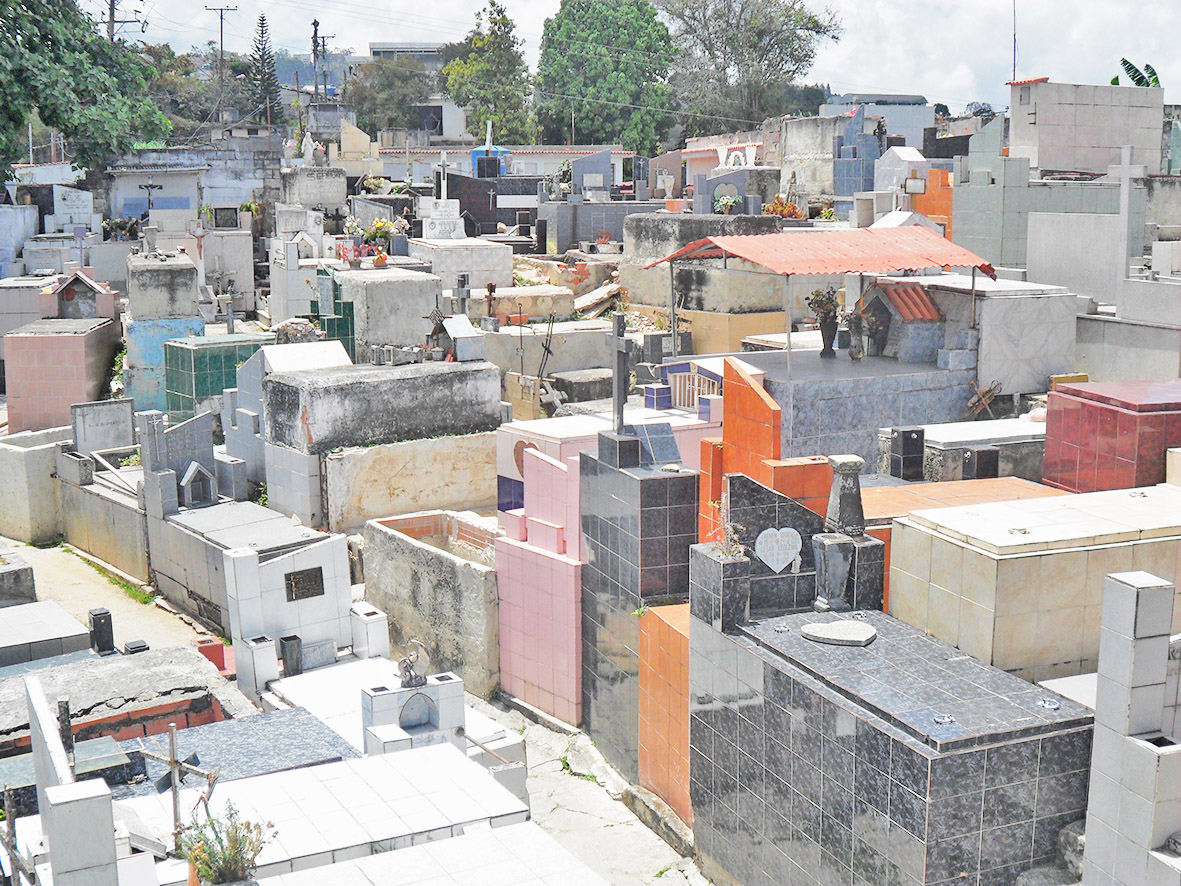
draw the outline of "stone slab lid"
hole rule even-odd
[[[1181,535],[1181,487],[1163,484],[1153,487],[1126,489],[937,509],[914,510],[902,520],[999,556],[1069,549]]]
[[[1116,406],[1137,412],[1181,411],[1181,378],[1168,380],[1146,381],[1093,382],[1061,385],[1056,389],[1060,393]]]

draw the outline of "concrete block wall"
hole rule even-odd
[[[493,430],[480,433],[409,440],[366,447],[351,447],[325,455],[323,463],[327,526],[333,532],[349,532],[359,530],[368,520],[420,510],[424,501],[446,510],[481,510],[494,507],[497,495],[496,472],[496,435]],[[268,497],[272,487],[268,481]]]
[[[3,370],[3,363],[6,359],[4,336],[11,331],[42,318],[39,297],[43,290],[54,286],[63,278],[56,276],[48,277],[17,277],[0,280],[0,370]],[[3,372],[0,372],[0,385],[3,381]]]
[[[431,273],[442,280],[442,288],[453,289],[458,285],[458,275],[467,273],[470,289],[485,289],[488,283],[493,283],[498,287],[509,287],[513,285],[513,255],[511,246],[473,238],[454,240],[425,240],[413,239],[409,241],[409,256],[431,264]]]
[[[61,537],[62,530],[61,494],[56,476],[56,450],[58,445],[73,439],[72,427],[65,426],[40,431],[15,433],[0,438],[0,500],[4,503],[0,510],[0,535],[29,544],[47,544]]]
[[[413,638],[423,642],[431,658],[431,669],[452,670],[462,677],[469,691],[486,698],[500,683],[500,667],[497,571],[487,564],[476,560],[474,552],[465,557],[411,536],[421,533],[426,540],[445,543],[450,534],[445,520],[440,520],[440,511],[388,521],[370,520],[364,528],[365,546],[366,600],[389,615],[391,647],[396,655]],[[416,528],[415,517],[429,525]],[[488,534],[484,542],[489,546],[492,539]]]
[[[1077,342],[1076,371],[1088,372],[1091,381],[1117,381],[1150,380],[1181,377],[1181,334],[1176,326],[1138,321],[1129,321],[1098,315],[1081,315],[1076,318]]]
[[[63,480],[59,482],[65,541],[145,583],[150,580],[148,552],[147,521],[145,514],[135,506],[134,500],[96,485],[76,486]]]
[[[327,520],[322,488],[322,466],[321,455],[314,453],[303,453],[287,446],[264,442],[264,464],[269,508],[287,515],[294,515],[307,525],[317,527],[325,525]]]
[[[333,277],[340,287],[340,301],[353,304],[356,354],[367,354],[370,345],[422,346],[434,325],[427,317],[441,302],[443,282],[437,275],[393,268],[385,270],[337,271]]]
[[[1175,736],[1162,732],[1170,654],[1168,627],[1172,623],[1175,590],[1172,584],[1143,571],[1108,575],[1104,592],[1092,763],[1083,872],[1085,886],[1181,884],[1181,866],[1160,851],[1170,837],[1181,830],[1181,745]]]

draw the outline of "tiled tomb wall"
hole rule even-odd
[[[696,541],[697,473],[686,469],[673,473],[659,467],[678,460],[675,441],[668,427],[642,426],[637,429],[627,426],[624,435],[600,434],[597,452],[583,452],[580,458],[580,518],[582,537],[582,675],[583,719],[587,730],[606,759],[630,781],[638,781],[639,685],[639,612],[644,606],[684,601],[688,591],[688,547]]]
[[[692,825],[692,809],[689,792],[689,610],[688,603],[648,608],[640,619],[639,680],[639,783],[659,795],[686,824]]]
[[[524,507],[499,513],[506,534],[495,541],[499,618],[501,684],[507,692],[573,725],[582,721],[581,561],[580,554],[578,458],[573,457],[560,462],[534,449],[524,449],[521,455],[524,478]]]
[[[967,658],[880,613],[867,616],[880,635],[868,648],[821,647],[795,635],[802,623],[826,618],[801,614],[722,631],[700,617],[700,596],[714,596],[725,613],[727,596],[743,594],[745,562],[703,564],[709,575],[700,574],[695,556],[690,643],[690,785],[696,843],[708,875],[745,884],[979,884],[1012,886],[1020,873],[1056,857],[1059,829],[1085,815],[1091,730],[1086,711],[1061,699],[1059,711],[1037,713],[1037,700],[1049,694]],[[954,710],[959,725],[931,727],[934,711]],[[814,648],[800,650],[807,663],[776,648],[793,644]]]
[[[1097,668],[1104,579],[1110,573],[1141,569],[1173,581],[1181,564],[1181,490],[1166,485],[1128,492],[1120,490],[1027,501],[916,511],[893,521],[890,614],[979,659],[1032,681],[1091,672]],[[1054,533],[1053,541],[1039,537],[1038,532]],[[1172,627],[1181,632],[1180,615]],[[1001,527],[991,535],[988,526]]]

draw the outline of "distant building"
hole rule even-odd
[[[467,131],[467,112],[444,93],[438,92],[431,95],[425,103],[415,106],[418,124],[417,129],[426,132],[431,143],[472,140]],[[422,64],[428,74],[435,75],[441,71],[444,61],[441,53],[446,44],[442,43],[369,43],[370,56],[374,60],[413,60]]]

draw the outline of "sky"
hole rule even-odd
[[[862,91],[917,93],[959,112],[970,101],[985,101],[1000,109],[1008,105],[1013,62],[1013,3],[1004,0],[826,0],[845,28],[840,41],[823,44],[807,82],[828,82],[835,93]],[[1174,51],[1181,16],[1181,3],[1173,1],[1137,5],[1134,16],[1113,0],[1017,0],[1018,78],[1048,76],[1054,81],[1103,84],[1119,71],[1119,58],[1127,55],[1135,64],[1152,63],[1166,87],[1165,102],[1181,102],[1181,54]],[[443,42],[459,39],[472,27],[475,12],[485,3],[472,0],[215,0],[207,5],[238,6],[225,16],[225,45],[228,50],[248,52],[259,12],[268,15],[274,45],[297,53],[310,50],[311,19],[318,18],[330,48],[349,48],[365,54],[369,42]],[[218,16],[200,0],[119,0],[119,17],[147,19],[148,26],[126,25],[121,32],[126,39],[169,43],[179,52],[218,37]],[[544,20],[558,9],[559,0],[504,0],[524,42],[527,61],[535,67]],[[96,17],[104,11],[106,0],[79,0]]]

